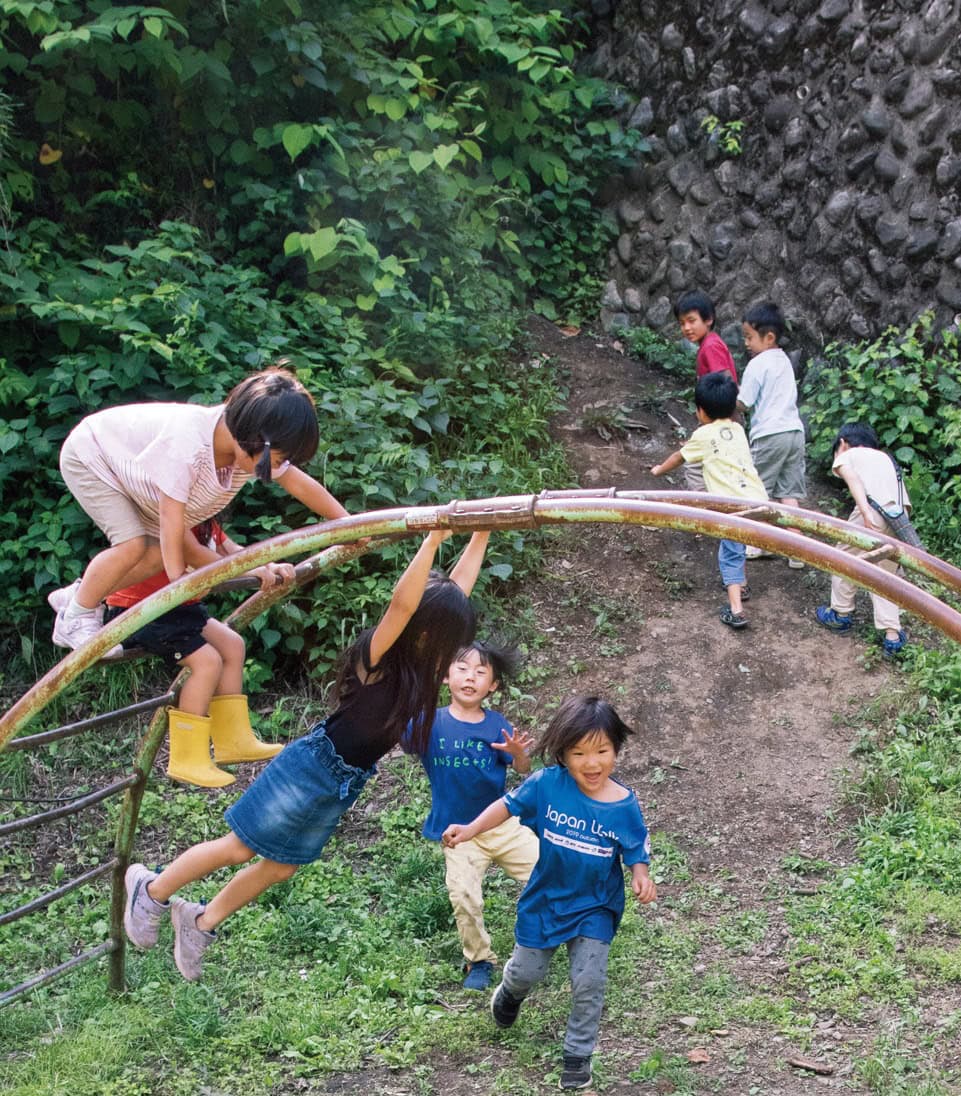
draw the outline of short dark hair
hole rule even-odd
[[[840,444],[842,440],[852,447],[862,447],[874,449],[881,449],[880,443],[875,431],[871,426],[861,423],[847,423],[840,428],[832,446],[832,456],[836,455]]]
[[[266,483],[271,481],[270,453],[272,448],[284,454],[293,465],[300,465],[310,460],[316,452],[319,441],[319,428],[313,399],[293,373],[284,367],[288,359],[281,359],[276,366],[248,377],[233,388],[226,399],[224,421],[229,432],[248,456],[262,455],[255,469],[256,477]]]
[[[777,343],[780,342],[786,328],[786,322],[782,312],[778,305],[772,301],[764,301],[754,305],[745,312],[742,321],[750,325],[761,335],[774,334]]]
[[[518,673],[523,659],[521,653],[517,647],[506,645],[500,645],[490,641],[475,639],[474,641],[460,648],[452,659],[452,663],[461,659],[471,650],[476,651],[482,664],[491,667],[492,679],[502,686]]]
[[[604,733],[611,741],[617,754],[632,731],[621,719],[610,703],[596,696],[575,696],[563,702],[552,717],[537,750],[553,764],[563,764],[563,754],[583,739],[599,732]]]
[[[696,406],[702,409],[711,420],[730,418],[735,412],[739,387],[727,369],[706,374],[697,381],[694,394]]]
[[[700,290],[692,290],[686,292],[679,297],[674,307],[675,318],[680,318],[683,314],[695,310],[706,324],[715,321],[715,307],[710,297]]]

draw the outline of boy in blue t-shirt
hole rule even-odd
[[[524,999],[546,975],[554,952],[561,943],[568,945],[572,1002],[565,1038],[562,1089],[583,1088],[591,1082],[591,1058],[596,1042],[603,1005],[609,948],[625,908],[624,864],[630,869],[632,890],[642,905],[656,900],[656,887],[648,872],[650,847],[644,818],[634,792],[612,777],[619,751],[631,731],[609,703],[596,697],[574,697],[564,702],[552,718],[539,749],[553,763],[529,777],[520,788],[491,805],[468,825],[451,824],[441,837],[446,848],[458,848],[514,815],[539,836],[540,858],[518,902],[515,948],[490,1005],[495,1024],[504,1029],[514,1024]]]
[[[437,710],[426,752],[419,756],[431,786],[432,805],[422,830],[424,837],[437,841],[453,819],[476,815],[505,794],[507,768],[511,763],[522,775],[530,770],[529,748],[533,739],[525,732],[519,732],[499,713],[483,707],[486,700],[517,666],[517,652],[478,640],[460,651],[449,668],[446,681],[451,693],[451,705]],[[468,972],[463,984],[466,989],[483,990],[490,986],[495,955],[483,918],[483,876],[493,861],[522,885],[527,884],[538,855],[538,842],[532,832],[511,817],[478,839],[453,848],[444,848],[447,886]],[[407,752],[413,752],[408,734],[400,742]]]

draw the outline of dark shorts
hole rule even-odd
[[[209,613],[201,602],[179,606],[136,631],[122,642],[124,649],[141,649],[165,659],[174,668],[183,659],[205,645],[206,641],[201,634],[209,619]],[[104,624],[123,613],[123,608],[107,606],[104,616]]]

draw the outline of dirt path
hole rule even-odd
[[[716,567],[717,542],[713,538],[619,526],[580,526],[554,542],[544,582],[529,590],[543,628],[562,632],[544,661],[580,671],[553,674],[544,695],[561,697],[570,691],[625,689],[619,704],[643,733],[627,759],[631,777],[642,787],[656,768],[657,826],[688,840],[700,867],[707,872],[721,864],[740,878],[756,874],[760,857],[777,859],[790,849],[816,856],[833,854],[837,827],[824,824],[825,814],[837,806],[833,774],[849,765],[850,733],[838,717],[876,693],[885,679],[882,669],[865,675],[862,643],[828,635],[814,621],[813,608],[827,599],[828,577],[813,570],[793,571],[779,558],[749,564],[751,628],[734,634],[716,619],[725,598]],[[582,486],[659,490],[667,485],[647,470],[680,444],[671,416],[692,429],[695,424],[683,402],[667,399],[659,409],[637,408],[639,393],[672,389],[665,377],[587,334],[565,339],[551,324],[536,324],[539,349],[553,356],[570,379],[567,410],[556,424]],[[602,417],[597,405],[629,406],[628,419],[646,426],[606,440],[583,422]],[[600,630],[616,627],[619,641],[603,644],[592,605],[608,615]],[[808,504],[816,507],[818,488],[814,484]],[[682,488],[679,472],[671,478]]]

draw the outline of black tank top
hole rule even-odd
[[[327,734],[341,758],[348,764],[364,770],[369,769],[396,745],[403,730],[403,726],[396,732],[387,732],[387,722],[397,700],[395,683],[387,676],[363,685],[352,669],[345,683],[345,697],[326,721]],[[375,668],[369,666],[369,648],[366,644],[361,653],[361,658],[368,681]]]

